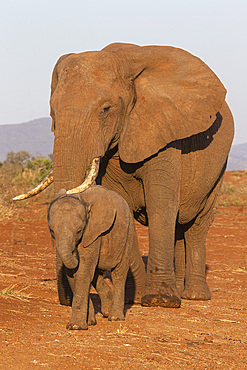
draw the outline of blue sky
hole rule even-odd
[[[0,5],[0,45],[1,59],[0,78],[1,84],[0,95],[0,124],[22,123],[36,118],[49,116],[49,101],[51,73],[58,57],[69,52],[80,52],[88,50],[99,50],[109,43],[117,41],[135,43],[141,45],[155,44],[160,45],[170,45],[182,48],[199,57],[211,67],[227,88],[227,100],[232,110],[236,125],[235,144],[247,142],[246,106],[247,102],[247,0],[141,0],[68,0],[1,0]]]

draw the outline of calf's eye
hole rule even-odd
[[[110,110],[110,106],[105,107],[103,108],[103,112],[106,113]]]

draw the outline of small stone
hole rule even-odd
[[[213,343],[213,337],[210,335],[206,336],[205,335],[204,341],[208,343]]]

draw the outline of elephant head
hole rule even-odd
[[[129,44],[112,44],[100,51],[65,55],[59,59],[54,69],[52,78],[50,103],[51,107],[52,127],[55,136],[54,147],[54,172],[55,192],[62,187],[67,190],[76,187],[81,183],[92,160],[97,157],[103,157],[108,150],[118,144],[120,158],[125,162],[132,163],[140,162],[153,155],[172,141],[182,139],[207,130],[213,123],[224,101],[226,91],[217,76],[198,58],[183,50],[172,47],[152,46],[141,47]]]
[[[64,265],[69,269],[75,269],[78,265],[77,246],[81,243],[86,248],[90,246],[98,237],[109,229],[110,229],[114,222],[116,215],[116,209],[112,206],[112,202],[108,200],[109,196],[102,196],[98,187],[81,194],[76,194],[72,196],[66,196],[66,189],[61,189],[49,206],[47,215],[49,228],[53,242],[55,241],[57,251]],[[97,261],[99,256],[94,256]]]

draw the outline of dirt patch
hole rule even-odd
[[[247,275],[247,246],[246,241],[247,219],[247,207],[220,207],[210,230],[207,242],[207,261],[208,269],[207,280],[212,293],[212,300],[205,302],[183,300],[180,309],[147,308],[136,305],[126,307],[126,318],[124,322],[110,322],[101,315],[97,295],[93,296],[97,313],[97,324],[86,331],[68,331],[65,327],[70,318],[72,308],[59,305],[57,296],[55,274],[55,251],[52,247],[46,221],[47,204],[31,203],[12,219],[3,221],[0,226],[0,337],[0,368],[27,369],[43,368],[54,369],[65,368],[94,369],[163,369],[167,368],[176,369],[189,368],[194,369],[221,368],[246,369],[246,354],[247,342],[246,331],[247,311],[246,307]],[[148,229],[137,224],[138,237],[141,253],[145,256],[148,252]]]

